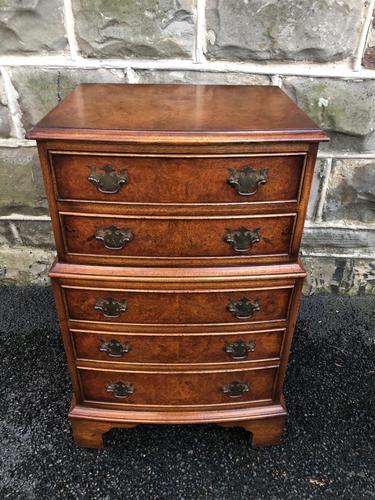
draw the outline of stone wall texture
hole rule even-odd
[[[314,177],[301,254],[308,272],[304,293],[375,294],[375,41],[374,0],[28,0],[0,0],[0,284],[46,284],[48,268],[54,254],[54,245],[35,143],[25,140],[25,132],[81,82],[214,84],[247,85],[279,85],[332,139],[321,147]]]
[[[357,0],[251,0],[246,1],[232,0],[208,0],[206,9],[207,19],[207,28],[209,35],[208,54],[210,58],[247,60],[252,59],[264,60],[317,61],[329,61],[342,59],[352,55],[360,27],[358,23],[363,7],[362,2]]]

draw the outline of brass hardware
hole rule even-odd
[[[113,225],[103,228],[97,227],[95,235],[95,240],[103,241],[104,245],[107,249],[113,250],[117,250],[121,249],[129,242],[133,239],[133,234],[130,229],[124,228],[125,229],[120,229]]]
[[[95,166],[90,167],[91,171],[88,177],[88,181],[95,185],[98,191],[105,194],[115,194],[119,192],[120,188],[128,183],[128,175],[126,169],[121,169],[118,173],[111,165],[107,164],[99,168],[105,173],[98,173]]]
[[[122,344],[122,343],[115,339],[112,339],[107,342],[103,341],[101,341],[99,348],[100,353],[101,352],[105,352],[108,356],[113,357],[121,357],[132,349],[132,345],[130,343],[126,343]]]
[[[227,233],[224,237],[224,241],[231,245],[236,252],[246,252],[250,250],[254,244],[259,243],[260,239],[260,228],[250,229],[244,227],[240,227],[240,228],[232,230],[233,229],[227,229]]]
[[[227,308],[237,319],[247,319],[253,316],[254,313],[261,311],[260,306],[258,300],[250,299],[246,297],[242,297],[242,298],[236,301],[230,301]]]
[[[250,166],[246,166],[239,170],[233,169],[229,170],[230,174],[227,183],[237,190],[237,194],[244,196],[248,196],[253,195],[257,193],[259,187],[267,182],[267,169],[262,169],[258,171]]]
[[[249,353],[255,351],[256,343],[255,341],[246,342],[241,339],[232,343],[226,342],[224,349],[226,353],[231,355],[232,359],[236,360],[240,360],[247,359]]]
[[[122,312],[126,312],[128,308],[126,300],[117,301],[111,297],[105,299],[98,298],[93,308],[102,312],[104,316],[109,317],[119,317]]]
[[[134,388],[133,384],[124,383],[121,381],[119,381],[115,383],[114,384],[110,382],[108,383],[106,388],[107,392],[112,392],[115,398],[122,398],[124,399],[127,398],[135,392],[135,388]]]
[[[232,398],[241,397],[244,393],[249,391],[249,384],[236,381],[234,381],[234,382],[223,385],[221,389],[223,393],[227,395]]]

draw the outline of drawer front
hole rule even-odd
[[[91,332],[71,330],[76,355],[77,359],[88,360],[108,361],[124,363],[179,364],[224,363],[233,363],[245,361],[279,360],[285,329],[276,329],[269,331],[259,331],[238,333],[190,335],[164,334],[155,335],[151,334],[117,334],[106,332]]]
[[[62,213],[60,215],[66,251],[71,261],[80,261],[80,256],[90,258],[90,262],[107,260],[108,262],[123,263],[133,263],[141,259],[155,265],[156,262],[172,261],[183,265],[188,261],[206,260],[210,258],[230,263],[236,260],[249,260],[257,258],[259,262],[272,258],[277,259],[281,256],[287,258],[290,251],[294,228],[295,214],[275,216],[207,218],[195,217],[188,218],[170,217],[128,217],[86,216]]]
[[[151,372],[109,371],[80,369],[79,372],[84,400],[108,403],[116,403],[128,406],[133,405],[158,406],[220,405],[262,401],[268,402],[272,399],[274,382],[277,372],[277,367],[259,369],[215,372],[179,372]]]
[[[182,155],[178,157],[162,157],[107,155],[97,155],[51,152],[50,157],[55,184],[56,196],[58,200],[85,200],[117,203],[190,204],[244,203],[298,201],[303,176],[306,154],[301,154],[237,157],[205,157],[187,158]]]
[[[118,290],[76,288],[64,286],[65,301],[68,311],[68,318],[75,320],[82,320],[98,322],[109,322],[135,324],[193,324],[250,323],[254,322],[284,320],[287,318],[289,302],[293,290],[293,286],[277,287],[252,288],[226,292],[221,290],[199,291],[165,291],[155,290],[147,292],[130,290],[126,291]]]

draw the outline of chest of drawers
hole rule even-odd
[[[82,84],[28,133],[28,138],[37,139],[58,255],[50,272],[74,393],[70,416],[75,442],[82,447],[102,447],[102,434],[114,427],[130,427],[146,423],[196,423],[213,422],[226,426],[242,426],[251,432],[253,447],[279,443],[287,410],[281,394],[305,271],[297,260],[318,143],[327,138],[280,89],[276,87]]]

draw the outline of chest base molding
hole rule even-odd
[[[213,423],[225,427],[241,427],[251,433],[250,441],[253,448],[276,445],[280,444],[285,421],[287,414],[284,402],[262,407],[220,411],[191,412],[162,412],[140,411],[124,411],[100,409],[77,405],[74,399],[69,413],[74,440],[77,446],[87,448],[104,448],[103,435],[114,428],[132,428],[142,424],[204,424]]]

